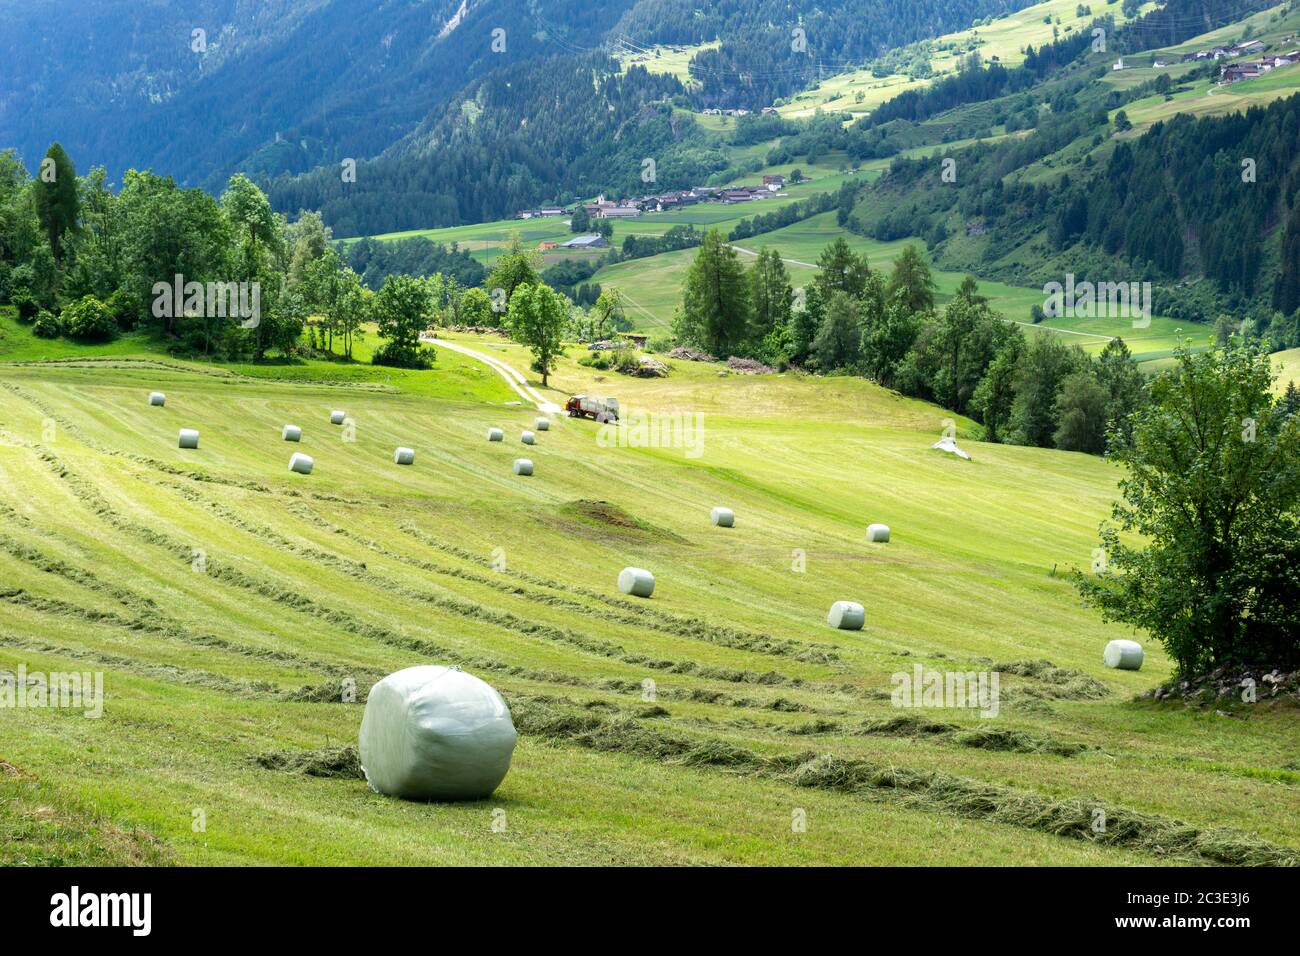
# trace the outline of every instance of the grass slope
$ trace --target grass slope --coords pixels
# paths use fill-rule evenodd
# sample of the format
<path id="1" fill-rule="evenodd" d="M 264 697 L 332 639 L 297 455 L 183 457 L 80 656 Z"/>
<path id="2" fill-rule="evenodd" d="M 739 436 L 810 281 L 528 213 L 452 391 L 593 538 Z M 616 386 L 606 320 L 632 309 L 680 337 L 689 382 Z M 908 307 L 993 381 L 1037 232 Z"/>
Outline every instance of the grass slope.
<path id="1" fill-rule="evenodd" d="M 1113 468 L 1088 456 L 969 443 L 971 463 L 930 451 L 944 412 L 855 380 L 719 375 L 717 367 L 678 362 L 669 380 L 603 380 L 566 358 L 552 381 L 558 390 L 618 394 L 626 407 L 704 415 L 698 456 L 681 447 L 603 447 L 594 424 L 559 419 L 529 452 L 538 469 L 530 480 L 509 473 L 519 433 L 534 417 L 491 383 L 440 390 L 452 357 L 443 349 L 437 370 L 394 381 L 282 381 L 142 354 L 0 367 L 0 670 L 103 670 L 108 700 L 99 721 L 63 710 L 9 710 L 0 722 L 0 863 L 824 863 L 1149 864 L 1248 859 L 1230 826 L 1269 860 L 1298 854 L 1295 712 L 1263 704 L 1238 721 L 1130 699 L 1170 673 L 1167 658 L 1153 645 L 1141 673 L 1106 671 L 1099 658 L 1104 641 L 1126 634 L 1082 608 L 1063 571 L 1087 563 L 1116 485 Z M 323 777 L 265 769 L 257 757 L 332 749 L 355 741 L 362 707 L 339 700 L 343 680 L 364 691 L 384 672 L 424 661 L 461 664 L 504 692 L 523 731 L 511 774 L 489 802 L 422 806 L 382 798 L 345 769 Z M 897 711 L 889 703 L 890 675 L 914 666 L 1003 671 L 1001 714 L 990 721 L 955 710 Z M 613 578 L 628 563 L 652 568 L 659 586 L 650 602 L 618 596 Z M 869 624 L 860 634 L 828 630 L 825 609 L 842 597 L 866 604 Z M 526 369 L 518 346 L 477 338 L 466 340 Z M 887 547 L 864 542 L 867 521 L 889 522 L 895 537 Z M 317 460 L 309 479 L 285 470 L 298 447 Z M 735 507 L 736 529 L 709 526 L 709 507 Z M 340 407 L 357 423 L 353 443 L 326 419 Z M 1096 806 L 1124 825 L 1098 835 L 1088 826 Z M 279 427 L 289 420 L 305 428 L 301 447 L 280 442 Z M 177 449 L 178 427 L 201 429 L 200 450 Z M 390 464 L 397 443 L 418 449 L 414 468 Z M 482 440 L 489 424 L 507 428 L 506 444 Z M 168 392 L 165 409 L 145 404 L 149 389 Z M 646 678 L 658 684 L 654 704 L 641 699 Z M 506 831 L 493 831 L 493 810 L 505 810 Z"/>

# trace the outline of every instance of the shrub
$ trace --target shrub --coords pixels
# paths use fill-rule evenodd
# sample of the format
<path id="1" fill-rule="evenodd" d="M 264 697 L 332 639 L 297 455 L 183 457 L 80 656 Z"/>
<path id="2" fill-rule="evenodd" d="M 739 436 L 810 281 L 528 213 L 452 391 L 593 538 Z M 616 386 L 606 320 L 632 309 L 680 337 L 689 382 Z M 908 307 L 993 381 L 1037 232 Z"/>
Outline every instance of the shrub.
<path id="1" fill-rule="evenodd" d="M 34 334 L 42 338 L 52 339 L 58 337 L 62 332 L 62 327 L 58 317 L 46 310 L 40 310 L 36 317 L 33 329 Z"/>
<path id="2" fill-rule="evenodd" d="M 411 369 L 430 369 L 435 361 L 436 355 L 434 348 L 424 345 L 414 349 L 404 347 L 399 341 L 391 340 L 376 349 L 372 357 L 372 364 Z"/>
<path id="3" fill-rule="evenodd" d="M 38 303 L 29 291 L 17 290 L 12 293 L 12 303 L 16 308 L 19 321 L 30 322 L 34 320 L 38 311 Z"/>
<path id="4" fill-rule="evenodd" d="M 136 315 L 135 306 L 130 295 L 124 289 L 117 289 L 106 299 L 104 304 L 119 328 L 124 331 L 129 331 L 135 327 L 136 321 Z"/>
<path id="5" fill-rule="evenodd" d="M 86 296 L 64 309 L 62 318 L 65 332 L 69 337 L 82 341 L 105 341 L 113 338 L 117 333 L 117 325 L 107 306 L 92 296 Z"/>
<path id="6" fill-rule="evenodd" d="M 618 349 L 610 355 L 610 366 L 625 374 L 631 374 L 639 370 L 641 364 L 638 352 L 634 349 Z"/>

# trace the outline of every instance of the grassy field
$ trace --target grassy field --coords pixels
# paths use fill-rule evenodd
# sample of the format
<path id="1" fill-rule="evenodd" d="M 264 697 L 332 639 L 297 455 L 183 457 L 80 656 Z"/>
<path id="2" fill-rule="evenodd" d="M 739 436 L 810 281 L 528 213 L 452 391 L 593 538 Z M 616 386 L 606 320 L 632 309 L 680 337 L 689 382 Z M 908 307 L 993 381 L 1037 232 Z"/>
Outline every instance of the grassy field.
<path id="1" fill-rule="evenodd" d="M 1135 328 L 1131 319 L 1071 317 L 1054 318 L 1032 326 L 1030 308 L 1044 303 L 1043 290 L 982 281 L 979 290 L 988 297 L 993 308 L 1037 334 L 1058 334 L 1092 352 L 1100 351 L 1112 337 L 1122 337 L 1141 362 L 1168 357 L 1182 338 L 1210 334 L 1205 330 L 1154 315 L 1148 328 Z M 818 256 L 826 246 L 842 235 L 857 254 L 865 255 L 873 268 L 888 271 L 905 246 L 912 242 L 925 250 L 922 239 L 909 239 L 885 242 L 843 231 L 837 226 L 834 213 L 825 213 L 783 228 L 734 243 L 747 263 L 763 246 L 777 249 L 785 259 L 792 284 L 799 287 L 812 281 Z M 603 267 L 590 280 L 623 292 L 630 307 L 627 314 L 640 330 L 667 332 L 675 309 L 681 304 L 681 289 L 696 250 L 684 250 Z M 964 274 L 935 270 L 936 300 L 940 305 L 950 299 L 964 278 Z"/>
<path id="2" fill-rule="evenodd" d="M 531 450 L 536 476 L 512 476 L 518 431 L 534 418 L 493 378 L 472 379 L 445 348 L 434 370 L 396 379 L 363 365 L 350 377 L 326 362 L 289 374 L 172 361 L 128 339 L 119 348 L 37 363 L 28 351 L 0 352 L 0 671 L 103 671 L 107 700 L 100 720 L 66 710 L 8 710 L 0 722 L 0 863 L 686 863 L 1128 864 L 1296 859 L 1300 780 L 1295 712 L 1263 704 L 1232 721 L 1195 709 L 1132 700 L 1171 672 L 1167 657 L 1152 643 L 1140 673 L 1103 668 L 1103 643 L 1128 634 L 1081 607 L 1065 573 L 1089 562 L 1118 474 L 1095 457 L 964 441 L 973 462 L 930 451 L 946 413 L 855 380 L 723 375 L 716 366 L 677 362 L 665 381 L 598 377 L 567 358 L 552 380 L 554 398 L 576 390 L 619 395 L 625 408 L 703 415 L 698 432 L 675 443 L 598 442 L 596 424 L 559 419 Z M 345 680 L 364 692 L 383 673 L 421 662 L 458 664 L 502 690 L 522 731 L 511 774 L 488 802 L 418 805 L 377 796 L 330 749 L 356 741 L 362 705 L 341 701 Z M 891 676 L 914 667 L 1001 673 L 1000 713 L 985 720 L 966 710 L 901 711 L 890 705 Z M 649 602 L 618 595 L 613 580 L 629 563 L 653 569 L 659 586 Z M 838 598 L 864 603 L 869 624 L 858 634 L 827 628 L 825 610 Z M 290 475 L 279 427 L 299 423 L 316 472 Z M 524 370 L 527 355 L 507 341 L 464 339 Z M 719 503 L 736 509 L 735 529 L 712 528 L 707 511 Z M 285 755 L 308 758 L 317 775 L 267 768 Z M 356 423 L 353 442 L 326 421 L 334 407 Z M 892 525 L 889 545 L 866 544 L 869 521 Z M 199 450 L 176 448 L 178 427 L 201 429 Z M 391 464 L 396 444 L 416 447 L 414 467 Z M 489 424 L 508 430 L 504 445 L 482 440 Z M 1111 827 L 1093 832 L 1094 809 L 1104 808 Z M 168 393 L 164 409 L 146 405 L 151 389 Z"/>
<path id="3" fill-rule="evenodd" d="M 1295 381 L 1300 387 L 1300 349 L 1292 349 L 1286 351 L 1275 353 L 1272 357 L 1274 368 L 1278 376 L 1274 384 L 1274 391 L 1278 394 L 1282 394 L 1290 382 Z"/>
<path id="4" fill-rule="evenodd" d="M 685 86 L 689 87 L 694 83 L 688 69 L 690 60 L 699 53 L 720 46 L 718 42 L 696 45 L 676 46 L 656 45 L 642 49 L 629 46 L 618 55 L 621 71 L 625 72 L 633 65 L 641 66 L 651 73 L 674 76 Z"/>

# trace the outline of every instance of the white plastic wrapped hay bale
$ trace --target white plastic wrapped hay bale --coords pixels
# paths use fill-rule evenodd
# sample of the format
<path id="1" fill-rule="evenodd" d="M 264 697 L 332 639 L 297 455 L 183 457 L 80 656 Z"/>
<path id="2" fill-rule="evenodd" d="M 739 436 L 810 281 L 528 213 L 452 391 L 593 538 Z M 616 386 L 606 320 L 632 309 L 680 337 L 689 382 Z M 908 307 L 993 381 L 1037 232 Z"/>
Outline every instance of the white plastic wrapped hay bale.
<path id="1" fill-rule="evenodd" d="M 527 445 L 531 445 L 535 444 L 535 435 L 533 431 L 526 430 L 522 432 L 521 438 L 521 442 Z"/>
<path id="2" fill-rule="evenodd" d="M 868 526 L 867 531 L 867 537 L 869 542 L 888 543 L 890 540 L 890 530 L 888 526 L 880 523 L 873 523 Z"/>
<path id="3" fill-rule="evenodd" d="M 335 410 L 331 412 L 330 419 L 330 423 L 334 425 L 340 425 L 344 424 L 346 417 L 346 413 L 341 410 Z"/>
<path id="4" fill-rule="evenodd" d="M 513 471 L 515 475 L 529 476 L 533 475 L 534 467 L 533 462 L 529 459 L 520 458 L 515 460 L 513 464 Z"/>
<path id="5" fill-rule="evenodd" d="M 548 418 L 544 417 L 537 417 L 535 420 L 535 431 L 548 431 L 550 423 Z"/>
<path id="6" fill-rule="evenodd" d="M 314 466 L 314 461 L 312 457 L 302 453 L 294 453 L 291 458 L 289 465 L 290 471 L 305 475 L 310 475 Z"/>
<path id="7" fill-rule="evenodd" d="M 653 574 L 647 570 L 633 567 L 626 567 L 620 573 L 618 579 L 618 588 L 620 592 L 643 598 L 649 598 L 653 593 L 655 586 L 655 580 Z"/>
<path id="8" fill-rule="evenodd" d="M 406 447 L 398 447 L 395 451 L 394 463 L 400 465 L 412 465 L 415 457 L 415 453 L 413 449 Z"/>
<path id="9" fill-rule="evenodd" d="M 1139 670 L 1144 660 L 1144 651 L 1140 644 L 1132 640 L 1118 639 L 1109 642 L 1106 646 L 1103 653 L 1103 659 L 1106 667 L 1128 670 Z"/>
<path id="10" fill-rule="evenodd" d="M 149 393 L 149 406 L 165 406 L 166 398 L 164 393 L 155 391 Z"/>
<path id="11" fill-rule="evenodd" d="M 711 511 L 710 517 L 712 525 L 729 528 L 734 526 L 735 518 L 733 510 L 725 507 L 714 507 Z"/>
<path id="12" fill-rule="evenodd" d="M 299 426 L 285 424 L 282 429 L 282 440 L 290 442 L 300 442 L 302 433 Z"/>
<path id="13" fill-rule="evenodd" d="M 828 624 L 838 629 L 851 630 L 860 630 L 865 624 L 865 612 L 862 605 L 852 601 L 837 601 L 832 604 L 828 616 Z"/>
<path id="14" fill-rule="evenodd" d="M 502 429 L 493 427 L 488 429 L 487 436 L 487 440 L 490 442 L 499 442 L 503 441 L 504 434 Z"/>
<path id="15" fill-rule="evenodd" d="M 378 793 L 414 800 L 469 800 L 486 798 L 497 788 L 509 770 L 517 734 L 507 705 L 494 688 L 478 678 L 454 668 L 426 665 L 403 669 L 374 684 L 369 693 L 359 735 L 360 762 L 370 787 Z"/>
<path id="16" fill-rule="evenodd" d="M 179 432 L 179 447 L 185 449 L 197 449 L 199 446 L 199 432 L 194 429 L 181 429 Z"/>

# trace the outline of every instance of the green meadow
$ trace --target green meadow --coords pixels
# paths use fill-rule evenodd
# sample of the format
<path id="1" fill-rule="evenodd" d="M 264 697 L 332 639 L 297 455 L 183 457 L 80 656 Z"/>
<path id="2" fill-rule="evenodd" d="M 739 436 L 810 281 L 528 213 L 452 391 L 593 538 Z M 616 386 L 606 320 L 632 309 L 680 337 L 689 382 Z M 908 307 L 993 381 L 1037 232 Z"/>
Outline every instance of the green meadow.
<path id="1" fill-rule="evenodd" d="M 1148 326 L 1135 326 L 1133 319 L 1116 317 L 1052 317 L 1035 326 L 1031 321 L 1031 307 L 1045 303 L 1043 290 L 981 280 L 980 289 L 997 311 L 1036 334 L 1057 334 L 1091 352 L 1099 352 L 1112 337 L 1122 337 L 1141 362 L 1169 356 L 1182 338 L 1206 335 L 1209 331 L 1155 315 Z M 855 253 L 866 256 L 872 268 L 888 272 L 904 247 L 913 243 L 925 249 L 921 239 L 907 239 L 885 242 L 846 232 L 837 226 L 834 213 L 825 213 L 780 229 L 735 242 L 743 261 L 750 261 L 762 247 L 777 248 L 786 262 L 792 284 L 799 288 L 813 280 L 817 258 L 827 245 L 842 235 Z M 696 251 L 681 250 L 645 259 L 629 261 L 601 268 L 590 281 L 619 290 L 628 301 L 628 317 L 643 331 L 667 331 L 674 311 L 680 304 L 680 290 Z M 935 270 L 936 302 L 941 305 L 954 295 L 965 274 Z"/>
<path id="2" fill-rule="evenodd" d="M 968 421 L 954 422 L 971 462 L 931 450 L 947 413 L 855 379 L 728 375 L 718 366 L 674 361 L 667 380 L 596 376 L 566 357 L 548 396 L 589 391 L 662 416 L 657 431 L 601 433 L 597 424 L 558 417 L 527 454 L 538 466 L 530 479 L 511 474 L 520 433 L 537 415 L 471 359 L 440 349 L 435 369 L 394 378 L 385 370 L 323 362 L 257 370 L 172 360 L 141 339 L 42 361 L 5 318 L 0 361 L 0 671 L 102 671 L 106 698 L 100 719 L 66 709 L 8 709 L 0 720 L 0 863 L 806 864 L 829 863 L 1133 865 L 1296 861 L 1300 774 L 1294 711 L 1269 704 L 1234 707 L 1239 717 L 1134 698 L 1171 675 L 1163 650 L 1149 641 L 1141 672 L 1106 670 L 1101 647 L 1129 633 L 1082 607 L 1067 575 L 1088 566 L 1119 475 L 1092 456 L 976 443 Z M 490 800 L 457 804 L 412 804 L 372 794 L 340 748 L 355 743 L 367 688 L 387 672 L 419 663 L 456 664 L 492 683 L 508 699 L 521 733 L 511 772 Z M 892 706 L 894 675 L 923 670 L 1000 673 L 998 712 Z M 628 564 L 652 569 L 658 585 L 649 601 L 619 595 L 614 578 Z M 868 608 L 862 632 L 835 631 L 824 623 L 831 602 L 848 599 Z M 505 340 L 459 338 L 525 371 L 527 353 Z M 293 450 L 316 459 L 312 476 L 287 472 Z M 735 508 L 735 529 L 708 523 L 713 505 Z M 868 522 L 891 525 L 889 544 L 867 544 Z M 198 450 L 176 448 L 180 427 L 200 430 Z M 413 467 L 392 464 L 397 444 L 417 449 Z M 280 441 L 284 423 L 304 428 L 300 446 Z M 504 427 L 505 443 L 484 441 L 487 426 Z M 331 409 L 347 410 L 348 427 L 328 424 Z M 148 406 L 148 391 L 165 391 L 166 407 Z"/>

